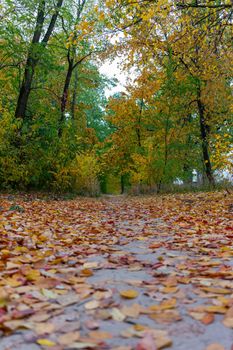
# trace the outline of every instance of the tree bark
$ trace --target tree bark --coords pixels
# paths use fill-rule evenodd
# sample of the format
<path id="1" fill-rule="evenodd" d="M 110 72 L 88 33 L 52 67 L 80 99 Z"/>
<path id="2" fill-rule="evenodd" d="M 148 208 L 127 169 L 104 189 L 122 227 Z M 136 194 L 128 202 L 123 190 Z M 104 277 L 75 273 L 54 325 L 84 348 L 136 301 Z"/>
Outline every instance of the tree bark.
<path id="1" fill-rule="evenodd" d="M 63 124 L 65 120 L 65 115 L 68 98 L 69 89 L 71 81 L 73 71 L 75 67 L 73 59 L 68 59 L 68 69 L 67 71 L 63 89 L 63 92 L 61 98 L 61 103 L 60 107 L 61 111 L 61 114 L 59 122 L 58 131 L 58 136 L 60 137 L 62 136 Z"/>
<path id="2" fill-rule="evenodd" d="M 139 148 L 141 148 L 141 121 L 143 109 L 143 107 L 144 101 L 142 96 L 140 103 L 140 108 L 137 124 L 136 130 L 138 145 Z"/>
<path id="3" fill-rule="evenodd" d="M 47 44 L 52 33 L 54 29 L 58 14 L 64 0 L 58 0 L 57 3 L 55 12 L 52 16 L 47 30 L 42 41 L 40 41 L 44 23 L 45 17 L 45 0 L 41 0 L 39 4 L 38 9 L 35 29 L 29 50 L 28 55 L 26 62 L 26 66 L 24 72 L 23 80 L 21 85 L 16 107 L 15 113 L 15 117 L 25 119 L 28 102 L 36 66 L 39 61 L 40 54 L 38 51 L 40 43 L 41 47 L 45 47 Z"/>
<path id="4" fill-rule="evenodd" d="M 206 124 L 205 117 L 204 106 L 201 100 L 201 95 L 200 88 L 198 88 L 198 95 L 197 102 L 199 115 L 200 131 L 202 146 L 203 161 L 204 161 L 205 172 L 208 180 L 211 185 L 215 185 L 215 181 L 213 175 L 212 167 L 210 159 L 209 151 L 208 132 L 209 134 L 208 127 Z"/>
<path id="5" fill-rule="evenodd" d="M 69 90 L 72 76 L 73 72 L 77 67 L 79 65 L 89 56 L 92 54 L 90 53 L 88 53 L 88 54 L 84 56 L 76 62 L 75 62 L 74 58 L 71 58 L 70 56 L 70 52 L 69 50 L 67 54 L 68 68 L 64 84 L 63 91 L 61 98 L 61 103 L 60 107 L 61 111 L 61 114 L 59 122 L 58 131 L 58 136 L 61 137 L 62 135 L 63 124 L 65 120 L 65 113 L 67 105 L 68 97 Z"/>
<path id="6" fill-rule="evenodd" d="M 121 183 L 121 194 L 124 194 L 125 190 L 124 175 L 121 175 L 120 181 Z"/>
<path id="7" fill-rule="evenodd" d="M 67 71 L 65 80 L 64 85 L 63 91 L 61 99 L 61 113 L 60 124 L 62 124 L 65 119 L 65 115 L 66 107 L 68 99 L 68 95 L 71 79 L 72 78 L 72 74 L 74 67 L 73 60 L 70 60 L 69 62 L 68 69 Z"/>
<path id="8" fill-rule="evenodd" d="M 170 113 L 169 111 L 169 116 L 167 116 L 165 127 L 164 144 L 164 164 L 163 171 L 161 177 L 157 186 L 157 193 L 160 193 L 163 179 L 166 173 L 166 170 L 168 158 L 168 141 L 169 121 Z"/>
<path id="9" fill-rule="evenodd" d="M 74 81 L 74 87 L 72 99 L 71 112 L 72 120 L 75 120 L 75 109 L 77 96 L 78 80 L 78 71 L 76 68 L 75 72 Z"/>
<path id="10" fill-rule="evenodd" d="M 15 117 L 24 119 L 26 116 L 26 111 L 32 83 L 36 65 L 37 64 L 37 60 L 29 55 L 28 60 L 27 58 L 26 68 L 25 68 L 23 81 L 21 86 L 17 102 L 17 104 L 15 112 Z"/>

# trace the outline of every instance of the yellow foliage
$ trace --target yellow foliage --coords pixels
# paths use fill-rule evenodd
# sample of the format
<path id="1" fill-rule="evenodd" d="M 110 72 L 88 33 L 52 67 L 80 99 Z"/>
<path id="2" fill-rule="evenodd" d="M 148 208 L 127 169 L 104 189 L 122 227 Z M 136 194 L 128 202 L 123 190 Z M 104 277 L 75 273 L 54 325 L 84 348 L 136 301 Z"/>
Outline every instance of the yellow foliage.
<path id="1" fill-rule="evenodd" d="M 0 178 L 4 179 L 5 184 L 9 183 L 19 182 L 24 185 L 25 185 L 30 181 L 28 171 L 25 165 L 20 163 L 18 154 L 16 149 L 12 146 L 12 142 L 16 139 L 17 135 L 17 131 L 21 124 L 21 120 L 15 120 L 11 113 L 9 111 L 7 105 L 4 109 L 0 103 L 0 172 Z"/>
<path id="2" fill-rule="evenodd" d="M 95 153 L 94 151 L 86 151 L 76 155 L 76 158 L 74 162 L 71 167 L 71 174 L 74 181 L 74 188 L 79 192 L 87 193 L 91 195 L 95 195 L 99 193 L 99 188 L 98 177 L 101 172 L 101 168 Z"/>
<path id="3" fill-rule="evenodd" d="M 222 169 L 232 171 L 233 169 L 233 147 L 231 139 L 231 137 L 229 134 L 225 133 L 224 135 L 220 135 L 218 134 L 214 135 L 213 147 L 213 151 L 211 159 L 213 163 L 213 167 L 216 169 Z"/>

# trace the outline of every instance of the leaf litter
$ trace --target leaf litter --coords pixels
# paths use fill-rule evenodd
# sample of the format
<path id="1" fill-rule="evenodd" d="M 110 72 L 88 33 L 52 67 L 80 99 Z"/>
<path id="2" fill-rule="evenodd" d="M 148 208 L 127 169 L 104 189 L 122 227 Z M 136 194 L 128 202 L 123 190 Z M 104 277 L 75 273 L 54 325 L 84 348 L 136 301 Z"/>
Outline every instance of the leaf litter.
<path id="1" fill-rule="evenodd" d="M 233 198 L 220 192 L 150 197 L 118 197 L 94 199 L 79 198 L 68 201 L 46 200 L 35 195 L 0 196 L 2 209 L 0 219 L 0 349 L 13 350 L 23 344 L 45 349 L 81 349 L 150 350 L 166 348 L 177 350 L 192 348 L 196 350 L 215 349 L 230 349 L 233 343 L 233 272 L 232 267 L 233 243 L 232 214 L 228 211 Z M 13 211 L 11 206 L 16 204 L 21 210 Z M 224 338 L 217 335 L 216 329 L 224 334 Z"/>

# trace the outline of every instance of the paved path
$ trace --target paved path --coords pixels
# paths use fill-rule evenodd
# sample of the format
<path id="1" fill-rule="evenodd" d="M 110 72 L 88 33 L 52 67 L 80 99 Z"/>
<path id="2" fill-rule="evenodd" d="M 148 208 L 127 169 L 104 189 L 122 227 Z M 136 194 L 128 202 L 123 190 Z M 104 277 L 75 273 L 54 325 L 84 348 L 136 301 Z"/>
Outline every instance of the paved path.
<path id="1" fill-rule="evenodd" d="M 48 278 L 59 279 L 59 285 L 44 288 L 54 294 L 42 293 L 42 287 L 32 286 L 31 297 L 40 302 L 42 308 L 33 315 L 23 319 L 26 329 L 17 328 L 8 334 L 3 331 L 0 340 L 0 350 L 35 350 L 50 348 L 56 350 L 85 348 L 106 349 L 136 349 L 142 338 L 150 333 L 158 349 L 164 346 L 172 350 L 204 350 L 211 344 L 215 343 L 219 344 L 216 350 L 232 350 L 233 342 L 233 329 L 223 324 L 224 316 L 233 306 L 232 256 L 229 252 L 232 241 L 230 226 L 230 215 L 226 214 L 216 227 L 217 217 L 216 212 L 207 214 L 207 223 L 204 227 L 204 218 L 197 216 L 188 220 L 183 214 L 192 216 L 191 210 L 198 212 L 198 203 L 180 196 L 178 202 L 171 197 L 171 203 L 180 205 L 180 210 L 172 210 L 172 205 L 162 199 L 113 197 L 95 200 L 73 204 L 72 217 L 67 216 L 63 226 L 68 228 L 73 217 L 85 218 L 75 222 L 75 228 L 80 236 L 89 235 L 89 240 L 82 239 L 75 248 L 73 244 L 69 254 L 64 248 L 60 250 L 60 256 L 68 257 L 65 264 L 56 266 L 56 271 L 47 271 L 41 265 L 41 273 Z M 58 337 L 67 334 L 80 334 L 73 342 L 62 345 Z M 138 296 L 131 299 L 123 298 L 120 293 L 125 290 L 136 291 Z M 38 338 L 51 340 L 51 346 L 38 345 Z M 37 323 L 45 322 L 49 330 L 38 331 Z M 229 203 L 223 200 L 221 204 L 226 213 Z M 55 225 L 49 222 L 50 229 Z M 19 300 L 24 296 L 17 291 L 20 295 Z M 85 342 L 90 346 L 85 347 Z"/>

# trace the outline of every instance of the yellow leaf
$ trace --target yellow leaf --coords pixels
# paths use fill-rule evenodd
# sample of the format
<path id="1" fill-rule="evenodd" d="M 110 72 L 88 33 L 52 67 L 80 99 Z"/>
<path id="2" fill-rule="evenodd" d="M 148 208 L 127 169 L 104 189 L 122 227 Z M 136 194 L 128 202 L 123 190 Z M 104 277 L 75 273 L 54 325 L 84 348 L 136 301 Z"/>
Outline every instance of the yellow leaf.
<path id="1" fill-rule="evenodd" d="M 81 271 L 81 275 L 87 277 L 93 276 L 93 274 L 92 270 L 91 270 L 87 268 L 86 268 L 82 270 Z"/>
<path id="2" fill-rule="evenodd" d="M 227 310 L 226 307 L 220 306 L 213 305 L 209 306 L 206 306 L 205 308 L 206 312 L 217 313 L 223 314 L 226 313 Z"/>
<path id="3" fill-rule="evenodd" d="M 46 346 L 54 346 L 57 344 L 55 342 L 51 341 L 48 339 L 38 339 L 37 342 L 38 344 Z"/>
<path id="4" fill-rule="evenodd" d="M 136 298 L 139 294 L 136 290 L 129 290 L 131 289 L 127 290 L 120 291 L 120 294 L 123 298 L 132 299 Z"/>
<path id="5" fill-rule="evenodd" d="M 164 287 L 162 291 L 164 293 L 173 293 L 177 292 L 178 288 L 179 287 Z"/>
<path id="6" fill-rule="evenodd" d="M 37 280 L 40 276 L 40 272 L 37 270 L 31 270 L 26 274 L 25 278 L 26 277 L 28 281 L 33 281 Z"/>
<path id="7" fill-rule="evenodd" d="M 134 327 L 135 330 L 139 332 L 142 331 L 146 330 L 146 327 L 143 325 L 139 324 L 135 324 Z"/>
<path id="8" fill-rule="evenodd" d="M 219 294 L 231 294 L 231 290 L 229 289 L 223 288 L 207 287 L 202 287 L 201 289 L 207 292 Z"/>

